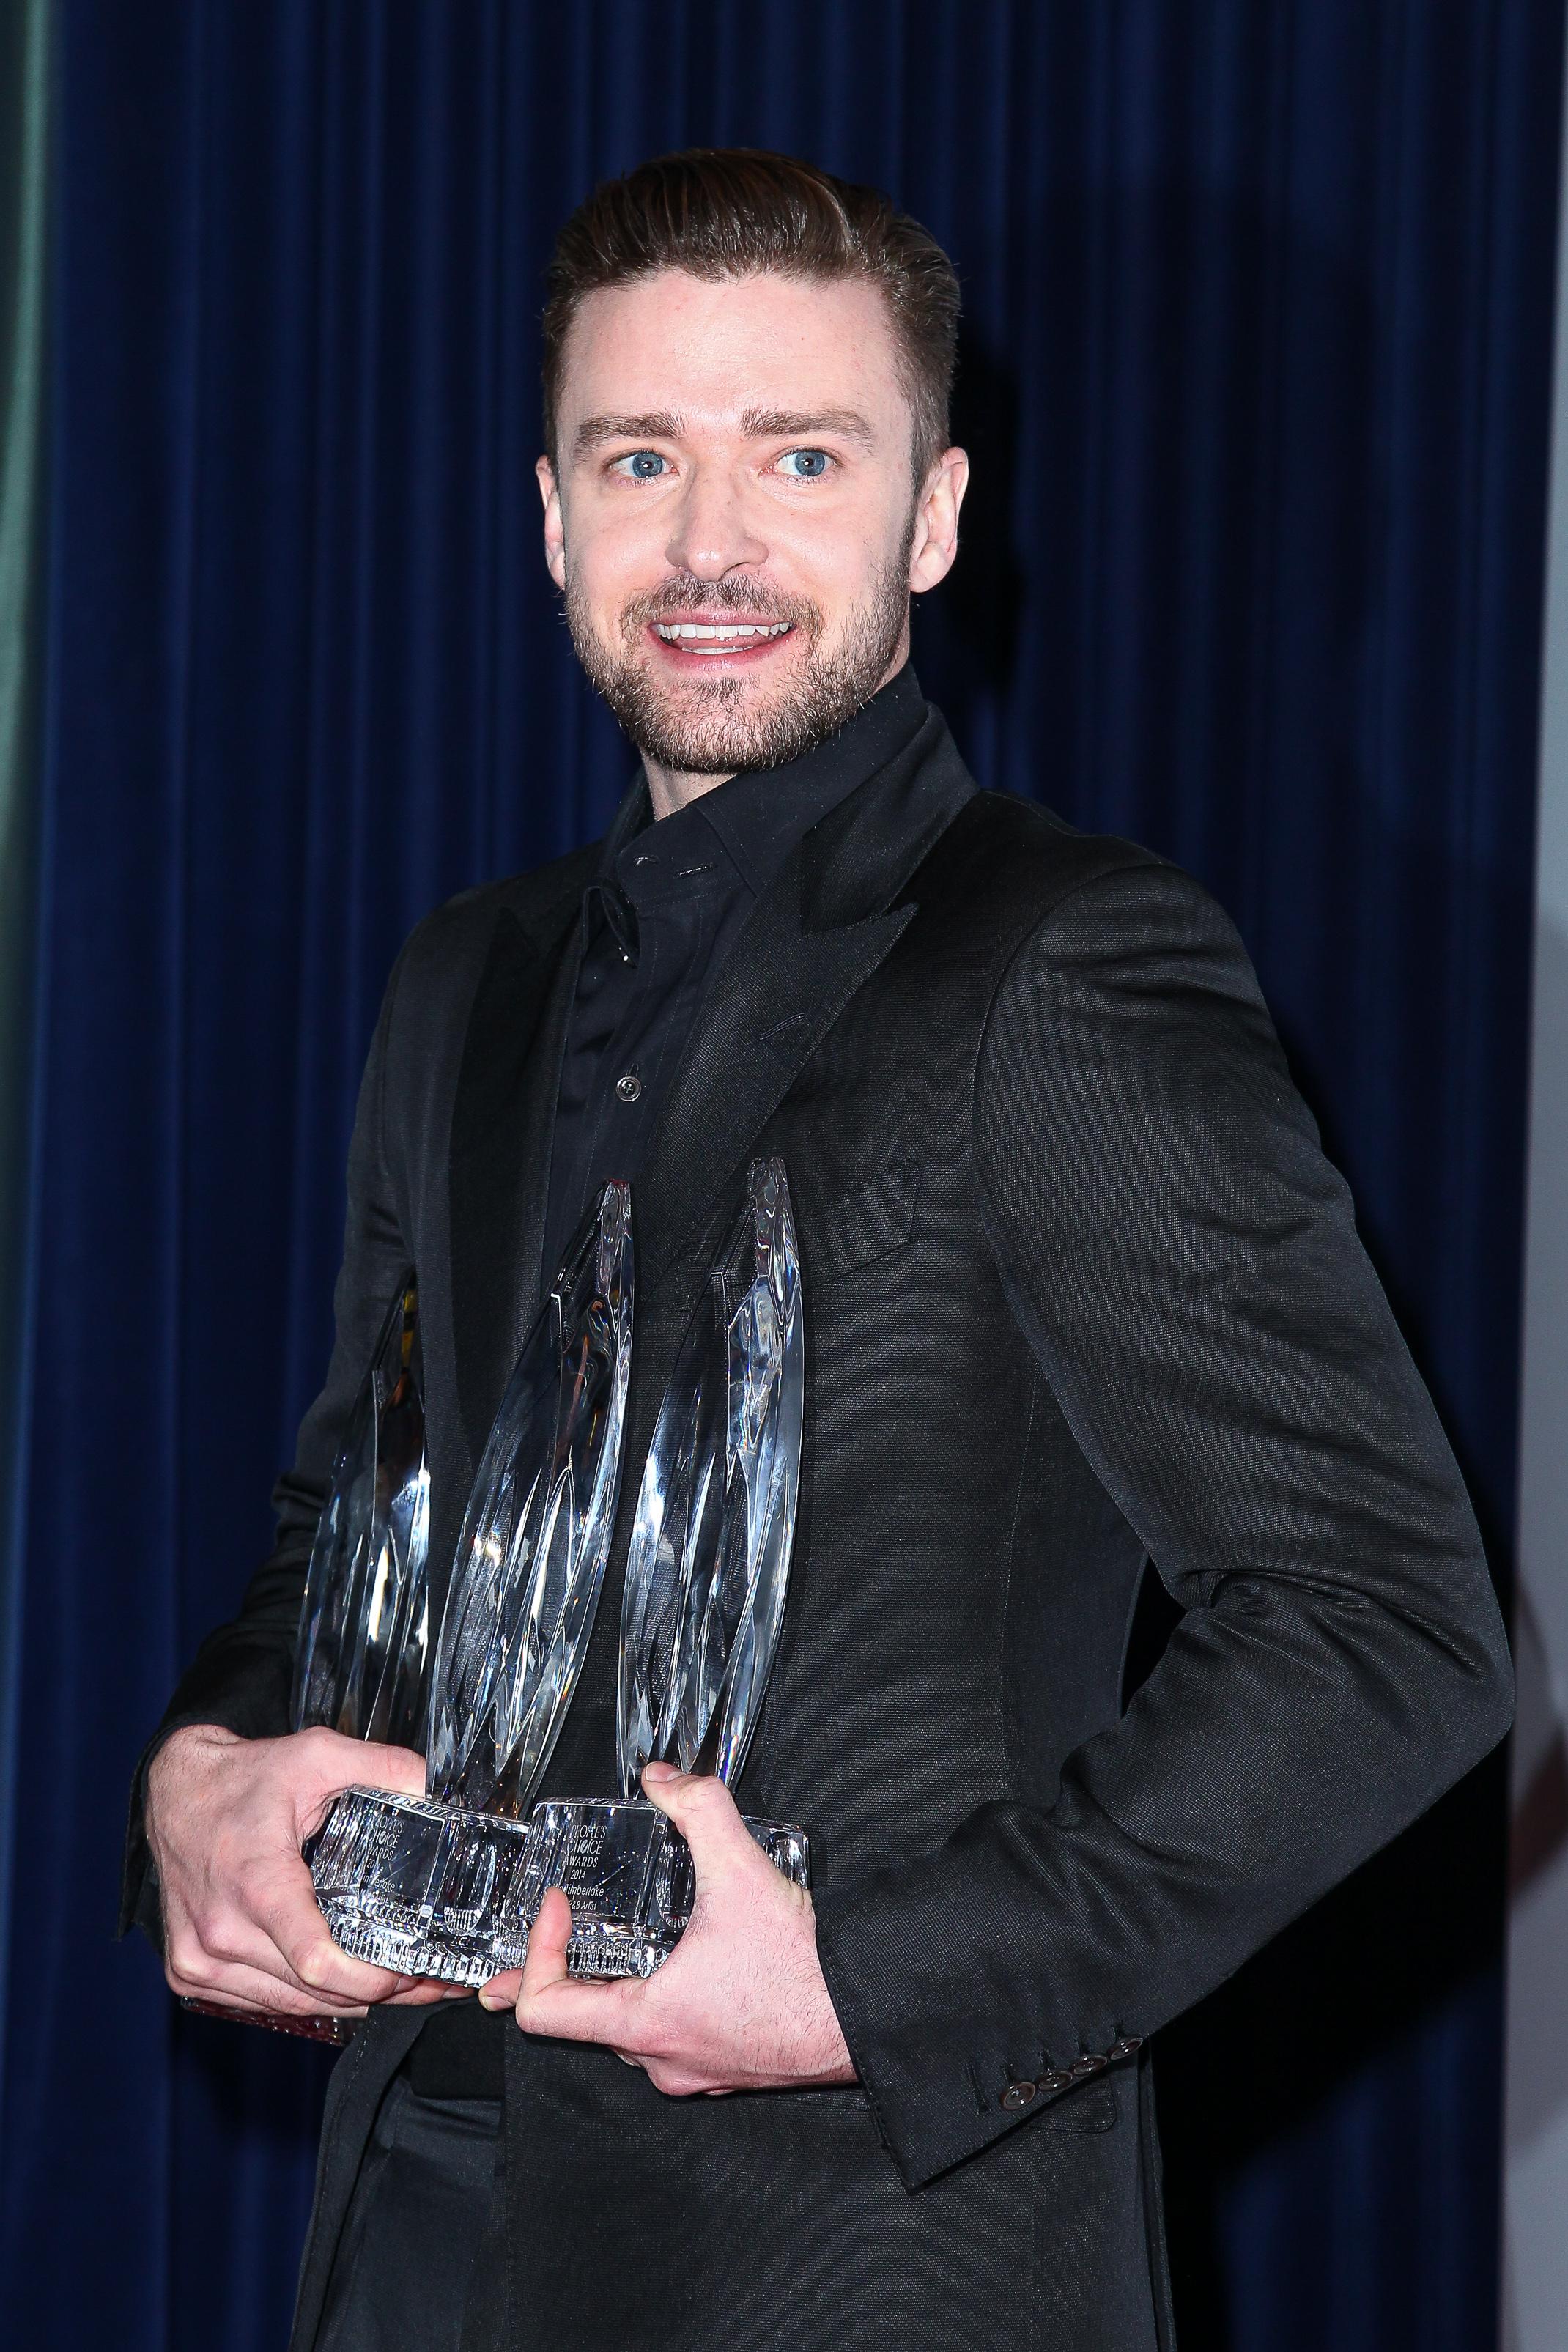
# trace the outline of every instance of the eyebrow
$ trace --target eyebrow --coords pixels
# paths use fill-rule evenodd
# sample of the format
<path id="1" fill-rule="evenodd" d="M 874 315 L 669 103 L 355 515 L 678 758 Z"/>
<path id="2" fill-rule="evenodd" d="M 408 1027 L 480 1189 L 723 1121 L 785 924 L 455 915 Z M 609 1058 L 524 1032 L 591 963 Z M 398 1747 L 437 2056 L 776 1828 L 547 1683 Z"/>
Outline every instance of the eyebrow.
<path id="1" fill-rule="evenodd" d="M 871 446 L 878 438 L 870 421 L 854 409 L 840 407 L 811 412 L 752 409 L 744 412 L 740 423 L 742 434 L 751 438 L 806 436 L 817 433 L 833 433 Z"/>
<path id="2" fill-rule="evenodd" d="M 587 417 L 579 425 L 574 444 L 579 455 L 606 441 L 620 439 L 679 439 L 682 427 L 682 419 L 671 411 L 634 414 L 605 413 Z"/>
<path id="3" fill-rule="evenodd" d="M 853 409 L 840 407 L 811 412 L 753 408 L 743 411 L 739 424 L 742 436 L 749 439 L 831 433 L 870 447 L 876 444 L 876 431 L 868 418 Z M 684 429 L 682 417 L 673 411 L 636 413 L 604 413 L 587 417 L 579 425 L 574 439 L 574 452 L 580 456 L 610 440 L 679 440 Z"/>

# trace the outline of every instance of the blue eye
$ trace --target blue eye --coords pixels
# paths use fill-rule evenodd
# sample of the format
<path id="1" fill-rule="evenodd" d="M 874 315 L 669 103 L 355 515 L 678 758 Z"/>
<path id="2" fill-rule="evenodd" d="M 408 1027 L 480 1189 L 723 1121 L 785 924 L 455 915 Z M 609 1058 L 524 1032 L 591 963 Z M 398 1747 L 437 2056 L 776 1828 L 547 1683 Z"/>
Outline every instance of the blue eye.
<path id="1" fill-rule="evenodd" d="M 788 452 L 780 461 L 781 467 L 792 479 L 816 479 L 824 476 L 831 462 L 828 453 L 818 449 L 805 448 Z"/>
<path id="2" fill-rule="evenodd" d="M 650 450 L 638 450 L 616 461 L 616 470 L 623 470 L 634 478 L 644 480 L 658 478 L 667 467 L 667 460 L 658 453 Z"/>

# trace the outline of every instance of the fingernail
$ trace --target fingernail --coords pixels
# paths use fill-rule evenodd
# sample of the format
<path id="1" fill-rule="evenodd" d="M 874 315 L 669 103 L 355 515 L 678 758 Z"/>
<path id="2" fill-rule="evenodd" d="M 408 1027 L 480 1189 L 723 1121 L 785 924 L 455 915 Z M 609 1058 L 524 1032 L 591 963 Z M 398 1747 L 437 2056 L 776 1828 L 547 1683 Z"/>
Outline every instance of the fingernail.
<path id="1" fill-rule="evenodd" d="M 479 2005 L 488 2011 L 494 2012 L 510 2008 L 511 2004 L 502 1996 L 493 1996 L 487 1990 L 480 1990 L 478 1997 Z"/>

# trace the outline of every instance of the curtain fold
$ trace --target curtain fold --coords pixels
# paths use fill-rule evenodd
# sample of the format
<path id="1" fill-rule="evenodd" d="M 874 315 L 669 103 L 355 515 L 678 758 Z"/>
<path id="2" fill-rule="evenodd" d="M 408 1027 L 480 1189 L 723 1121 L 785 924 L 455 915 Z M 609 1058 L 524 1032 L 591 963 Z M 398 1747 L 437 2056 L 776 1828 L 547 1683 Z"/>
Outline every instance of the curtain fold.
<path id="1" fill-rule="evenodd" d="M 25 1442 L 29 1154 L 33 1132 L 30 1099 L 37 788 L 43 627 L 49 32 L 48 0 L 0 0 L 0 1393 L 10 1405 L 0 1416 L 0 1791 L 14 1786 L 16 1702 L 24 1663 L 21 1643 L 21 1528 L 14 1503 Z M 13 1844 L 18 1829 L 15 1808 L 0 1800 L 0 1956 L 8 1949 Z M 4 2095 L 5 2040 L 0 2002 L 0 2102 Z"/>
<path id="2" fill-rule="evenodd" d="M 384 976 L 407 928 L 450 892 L 559 853 L 601 826 L 630 768 L 625 745 L 577 678 L 538 551 L 536 341 L 543 264 L 555 226 L 595 179 L 668 145 L 727 140 L 788 148 L 892 188 L 954 252 L 966 293 L 959 427 L 976 466 L 958 572 L 920 613 L 916 659 L 984 783 L 1046 799 L 1073 823 L 1131 833 L 1194 869 L 1236 917 L 1475 1488 L 1502 1576 L 1511 1534 L 1534 743 L 1562 29 L 1558 0 L 758 0 L 753 7 L 531 0 L 57 0 L 51 463 L 32 1233 L 16 1500 L 26 1539 L 15 1626 L 0 2302 L 30 2346 L 259 2352 L 285 2337 L 323 2075 L 317 2053 L 173 2014 L 151 1954 L 110 1944 L 125 1781 L 178 1668 L 266 1546 L 268 1489 L 324 1362 L 353 1094 Z M 1495 2312 L 1501 1787 L 1489 1769 L 1161 2044 L 1176 2264 L 1188 2343 L 1224 2352 L 1477 2352 Z"/>

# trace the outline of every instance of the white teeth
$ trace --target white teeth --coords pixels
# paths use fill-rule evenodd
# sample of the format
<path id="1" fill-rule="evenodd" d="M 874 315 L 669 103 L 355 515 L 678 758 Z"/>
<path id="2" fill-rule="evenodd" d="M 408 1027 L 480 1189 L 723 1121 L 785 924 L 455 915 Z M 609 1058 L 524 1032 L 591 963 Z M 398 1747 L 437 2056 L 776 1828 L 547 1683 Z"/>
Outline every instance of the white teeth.
<path id="1" fill-rule="evenodd" d="M 772 625 L 752 625 L 745 624 L 718 625 L 662 623 L 654 625 L 658 635 L 667 642 L 681 640 L 731 644 L 777 636 L 786 633 L 792 625 L 782 623 Z"/>

